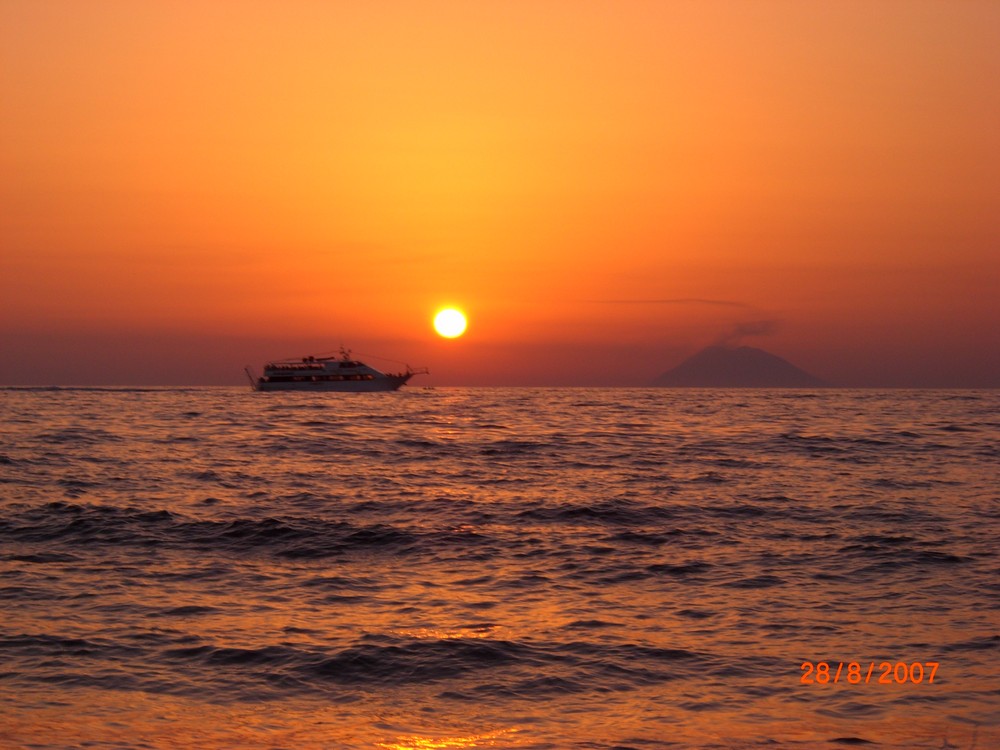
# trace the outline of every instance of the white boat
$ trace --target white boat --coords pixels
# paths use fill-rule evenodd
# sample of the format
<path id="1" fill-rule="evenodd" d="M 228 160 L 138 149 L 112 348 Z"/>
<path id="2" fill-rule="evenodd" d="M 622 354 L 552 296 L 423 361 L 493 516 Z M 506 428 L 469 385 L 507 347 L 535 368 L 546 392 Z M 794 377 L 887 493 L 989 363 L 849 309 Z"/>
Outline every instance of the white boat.
<path id="1" fill-rule="evenodd" d="M 415 375 L 428 373 L 427 369 L 412 370 L 407 364 L 405 371 L 395 374 L 384 373 L 352 357 L 350 351 L 341 348 L 339 356 L 308 356 L 297 359 L 278 360 L 265 364 L 261 378 L 255 378 L 249 367 L 245 368 L 253 389 L 261 391 L 355 392 L 396 391 Z"/>

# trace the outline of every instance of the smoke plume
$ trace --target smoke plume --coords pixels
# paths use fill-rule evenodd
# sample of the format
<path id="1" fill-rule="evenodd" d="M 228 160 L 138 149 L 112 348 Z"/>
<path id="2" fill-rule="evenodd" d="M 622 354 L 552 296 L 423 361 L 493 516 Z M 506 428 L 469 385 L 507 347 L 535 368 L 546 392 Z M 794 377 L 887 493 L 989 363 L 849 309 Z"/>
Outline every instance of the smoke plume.
<path id="1" fill-rule="evenodd" d="M 774 334 L 779 329 L 779 320 L 763 320 L 738 322 L 728 331 L 724 333 L 713 343 L 718 346 L 734 347 L 742 345 L 744 339 L 750 337 L 766 336 Z"/>

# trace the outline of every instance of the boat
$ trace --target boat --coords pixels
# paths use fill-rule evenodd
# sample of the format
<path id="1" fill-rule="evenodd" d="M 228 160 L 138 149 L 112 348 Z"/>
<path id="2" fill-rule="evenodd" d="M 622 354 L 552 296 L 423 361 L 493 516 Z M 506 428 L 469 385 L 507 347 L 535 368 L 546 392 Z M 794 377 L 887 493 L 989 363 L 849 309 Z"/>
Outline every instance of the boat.
<path id="1" fill-rule="evenodd" d="M 311 355 L 296 359 L 275 360 L 264 365 L 262 377 L 255 378 L 248 365 L 245 369 L 253 389 L 257 391 L 355 392 L 380 392 L 397 390 L 415 375 L 429 373 L 426 368 L 412 369 L 407 365 L 405 371 L 394 374 L 385 373 L 354 358 L 349 350 L 341 348 L 338 356 Z"/>

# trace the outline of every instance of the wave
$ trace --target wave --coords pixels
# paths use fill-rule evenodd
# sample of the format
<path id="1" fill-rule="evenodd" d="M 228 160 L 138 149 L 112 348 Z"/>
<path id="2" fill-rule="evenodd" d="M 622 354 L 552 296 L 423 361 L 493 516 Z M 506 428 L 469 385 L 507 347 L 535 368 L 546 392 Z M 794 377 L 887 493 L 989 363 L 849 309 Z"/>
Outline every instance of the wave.
<path id="1" fill-rule="evenodd" d="M 706 670 L 717 670 L 724 659 L 684 649 L 656 647 L 632 643 L 598 643 L 579 640 L 534 643 L 482 638 L 411 639 L 385 635 L 367 635 L 344 647 L 332 650 L 292 642 L 254 647 L 240 647 L 179 634 L 151 631 L 125 639 L 60 637 L 44 634 L 20 634 L 0 638 L 0 646 L 13 664 L 30 662 L 36 666 L 34 680 L 79 686 L 175 693 L 196 697 L 223 695 L 235 700 L 256 700 L 298 693 L 361 691 L 446 683 L 451 697 L 502 696 L 529 700 L 553 693 L 606 693 L 698 677 Z"/>
<path id="2" fill-rule="evenodd" d="M 462 530 L 417 530 L 384 523 L 364 524 L 306 516 L 269 516 L 262 518 L 238 518 L 230 520 L 195 520 L 173 511 L 72 503 L 57 501 L 0 518 L 0 539 L 24 543 L 62 544 L 72 549 L 101 545 L 128 547 L 199 549 L 242 554 L 260 554 L 289 558 L 320 558 L 373 549 L 404 554 L 446 543 L 465 545 L 485 542 L 484 534 Z"/>
<path id="3" fill-rule="evenodd" d="M 626 498 L 617 498 L 587 503 L 575 503 L 571 502 L 555 503 L 549 501 L 533 503 L 528 508 L 516 512 L 515 518 L 546 522 L 556 522 L 591 523 L 615 525 L 633 525 L 640 526 L 672 519 L 677 515 L 677 511 L 668 507 L 646 503 Z"/>

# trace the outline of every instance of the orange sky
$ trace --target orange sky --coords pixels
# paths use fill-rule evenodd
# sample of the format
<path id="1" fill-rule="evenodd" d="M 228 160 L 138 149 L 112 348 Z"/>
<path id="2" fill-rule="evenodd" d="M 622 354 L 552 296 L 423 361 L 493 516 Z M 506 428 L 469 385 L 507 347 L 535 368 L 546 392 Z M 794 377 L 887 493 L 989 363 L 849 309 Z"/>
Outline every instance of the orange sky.
<path id="1" fill-rule="evenodd" d="M 203 2 L 2 0 L 0 24 L 0 384 L 239 383 L 243 363 L 347 346 L 432 369 L 422 384 L 643 384 L 699 348 L 761 320 L 766 334 L 743 338 L 836 383 L 851 385 L 1000 385 L 1000 4 L 992 0 L 630 1 Z M 468 310 L 470 331 L 455 342 L 438 339 L 429 324 L 435 309 L 450 301 Z"/>

